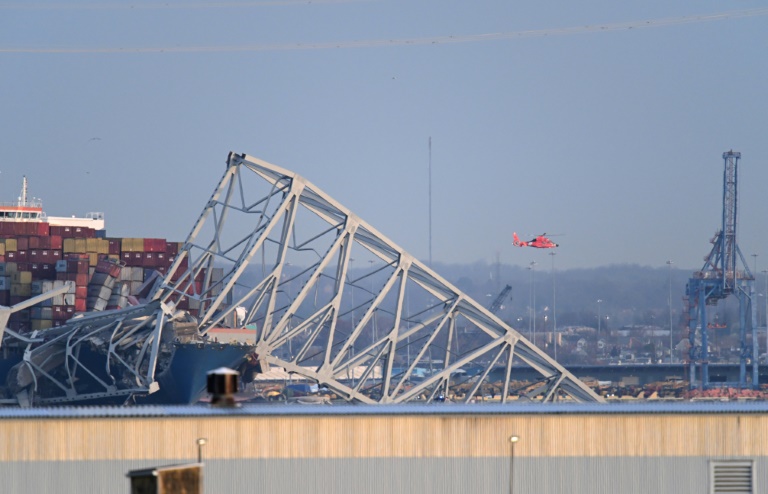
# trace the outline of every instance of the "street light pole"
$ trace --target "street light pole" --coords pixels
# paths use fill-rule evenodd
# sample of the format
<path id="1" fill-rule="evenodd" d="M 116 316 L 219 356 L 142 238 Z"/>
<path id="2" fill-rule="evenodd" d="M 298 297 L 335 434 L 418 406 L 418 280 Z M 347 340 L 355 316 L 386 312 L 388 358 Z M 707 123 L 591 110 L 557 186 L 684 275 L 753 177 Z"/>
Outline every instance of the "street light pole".
<path id="1" fill-rule="evenodd" d="M 552 260 L 552 269 L 553 291 L 553 309 L 552 313 L 553 319 L 553 335 L 554 355 L 554 359 L 557 360 L 557 350 L 558 344 L 557 340 L 556 319 L 556 292 L 555 263 L 554 263 L 556 252 L 550 252 L 549 254 Z"/>
<path id="2" fill-rule="evenodd" d="M 530 264 L 532 272 L 532 289 L 533 311 L 533 323 L 532 321 L 533 327 L 533 345 L 536 346 L 536 303 L 535 280 L 535 267 L 537 263 L 533 260 Z"/>
<path id="3" fill-rule="evenodd" d="M 768 270 L 763 270 L 765 277 L 765 322 L 764 326 L 766 329 L 766 333 L 767 347 L 768 345 Z M 758 364 L 759 362 L 759 349 L 758 351 Z M 768 352 L 768 348 L 766 351 Z"/>
<path id="4" fill-rule="evenodd" d="M 514 452 L 516 443 L 519 441 L 519 437 L 516 435 L 512 435 L 509 439 L 511 445 L 510 458 L 510 475 L 509 494 L 514 494 Z"/>
<path id="5" fill-rule="evenodd" d="M 198 438 L 196 442 L 198 447 L 198 463 L 202 463 L 202 446 L 206 444 L 208 439 L 204 438 Z"/>
<path id="6" fill-rule="evenodd" d="M 669 267 L 669 294 L 668 303 L 669 313 L 670 335 L 670 364 L 674 363 L 673 362 L 673 337 L 672 333 L 673 331 L 672 308 L 672 269 L 673 261 L 669 260 L 665 262 Z"/>
<path id="7" fill-rule="evenodd" d="M 601 308 L 602 299 L 597 299 L 598 319 L 598 339 L 600 338 L 601 332 L 601 313 L 600 306 Z"/>

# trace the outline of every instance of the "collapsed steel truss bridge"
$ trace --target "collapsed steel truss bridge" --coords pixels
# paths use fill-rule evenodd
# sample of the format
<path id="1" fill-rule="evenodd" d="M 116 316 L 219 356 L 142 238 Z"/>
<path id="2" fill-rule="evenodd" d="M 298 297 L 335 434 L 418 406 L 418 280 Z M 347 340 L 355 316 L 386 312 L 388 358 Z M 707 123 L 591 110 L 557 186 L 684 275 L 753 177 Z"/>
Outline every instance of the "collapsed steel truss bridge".
<path id="1" fill-rule="evenodd" d="M 516 366 L 529 366 L 540 372 L 541 382 L 525 393 L 551 402 L 566 397 L 579 401 L 600 401 L 599 396 L 523 336 L 300 175 L 246 155 L 230 154 L 226 172 L 191 232 L 185 246 L 153 298 L 165 302 L 184 293 L 200 306 L 199 325 L 203 333 L 232 317 L 239 306 L 246 309 L 243 325 L 255 329 L 256 351 L 263 371 L 274 365 L 321 383 L 350 401 L 366 403 L 391 403 L 452 398 L 470 402 L 484 392 L 483 386 L 493 379 L 501 383 L 500 395 L 503 402 L 514 391 Z M 224 266 L 222 281 L 194 283 L 213 266 Z M 180 277 L 173 274 L 183 266 L 189 267 Z"/>
<path id="2" fill-rule="evenodd" d="M 23 350 L 23 361 L 15 367 L 6 387 L 19 403 L 118 402 L 155 393 L 164 386 L 158 376 L 169 370 L 179 335 L 198 346 L 210 344 L 209 330 L 234 325 L 253 330 L 249 348 L 255 368 L 263 373 L 276 366 L 326 386 L 351 403 L 386 403 L 451 401 L 472 402 L 494 393 L 505 403 L 510 399 L 552 401 L 604 401 L 587 386 L 522 335 L 301 176 L 253 157 L 231 153 L 222 177 L 165 277 L 158 277 L 142 304 L 121 310 L 88 313 L 60 327 L 25 336 L 6 331 L 3 346 Z M 516 369 L 534 369 L 541 378 L 534 384 L 516 379 Z M 195 312 L 179 309 L 183 298 Z"/>

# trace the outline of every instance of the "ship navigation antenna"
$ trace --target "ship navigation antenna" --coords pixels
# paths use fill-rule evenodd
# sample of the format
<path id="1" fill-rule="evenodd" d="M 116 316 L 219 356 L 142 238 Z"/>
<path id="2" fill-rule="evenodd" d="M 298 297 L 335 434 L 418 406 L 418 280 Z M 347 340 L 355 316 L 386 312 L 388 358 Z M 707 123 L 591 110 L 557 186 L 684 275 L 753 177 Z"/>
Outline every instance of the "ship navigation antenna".
<path id="1" fill-rule="evenodd" d="M 26 205 L 27 201 L 27 197 L 28 183 L 26 177 L 27 176 L 23 176 L 22 188 L 21 192 L 21 196 L 19 199 L 20 204 L 18 204 L 22 206 Z"/>

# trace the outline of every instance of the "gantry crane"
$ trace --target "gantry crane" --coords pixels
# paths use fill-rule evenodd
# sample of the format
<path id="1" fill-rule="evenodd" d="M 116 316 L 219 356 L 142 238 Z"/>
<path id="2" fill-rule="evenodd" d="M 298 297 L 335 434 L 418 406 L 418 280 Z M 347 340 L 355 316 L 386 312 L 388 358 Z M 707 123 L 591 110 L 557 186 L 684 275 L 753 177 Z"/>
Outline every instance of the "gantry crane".
<path id="1" fill-rule="evenodd" d="M 511 285 L 506 285 L 499 294 L 490 306 L 489 310 L 492 314 L 496 314 L 511 291 L 512 289 Z"/>
<path id="2" fill-rule="evenodd" d="M 709 358 L 709 344 L 707 316 L 707 306 L 716 306 L 719 301 L 733 295 L 739 300 L 740 365 L 739 387 L 748 387 L 746 372 L 747 363 L 751 361 L 753 368 L 751 383 L 752 388 L 758 387 L 758 369 L 756 345 L 757 341 L 752 315 L 752 302 L 754 277 L 750 271 L 739 248 L 736 240 L 737 222 L 737 176 L 740 153 L 731 150 L 723 154 L 724 164 L 722 225 L 711 241 L 713 248 L 705 258 L 704 266 L 689 279 L 686 289 L 690 350 L 690 387 L 709 387 L 710 383 L 708 370 Z M 752 330 L 752 344 L 748 346 L 747 337 L 747 330 Z M 696 371 L 697 364 L 702 369 L 697 382 Z"/>

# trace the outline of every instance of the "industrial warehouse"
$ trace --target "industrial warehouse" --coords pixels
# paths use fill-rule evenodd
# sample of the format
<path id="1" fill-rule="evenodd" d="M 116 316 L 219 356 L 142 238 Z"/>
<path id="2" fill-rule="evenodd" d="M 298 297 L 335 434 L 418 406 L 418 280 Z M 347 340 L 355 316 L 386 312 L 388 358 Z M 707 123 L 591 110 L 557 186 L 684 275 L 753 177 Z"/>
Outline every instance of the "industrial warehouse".
<path id="1" fill-rule="evenodd" d="M 332 406 L 156 407 L 110 408 L 0 409 L 0 468 L 4 492 L 129 492 L 131 471 L 181 466 L 199 466 L 207 494 L 240 492 L 301 493 L 409 493 L 484 494 L 513 493 L 539 494 L 652 493 L 758 493 L 768 484 L 768 406 L 765 402 L 729 403 L 581 404 Z"/>

